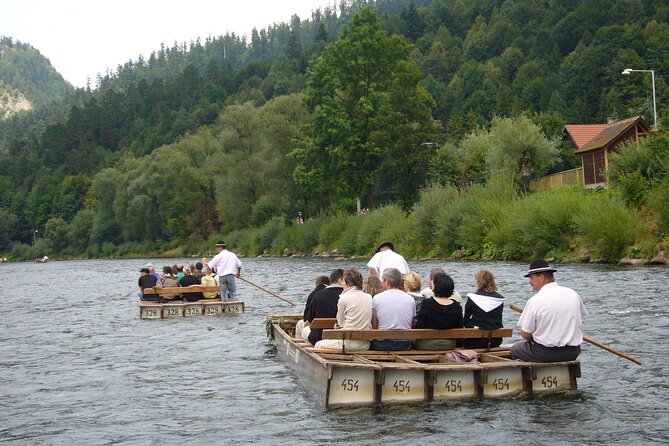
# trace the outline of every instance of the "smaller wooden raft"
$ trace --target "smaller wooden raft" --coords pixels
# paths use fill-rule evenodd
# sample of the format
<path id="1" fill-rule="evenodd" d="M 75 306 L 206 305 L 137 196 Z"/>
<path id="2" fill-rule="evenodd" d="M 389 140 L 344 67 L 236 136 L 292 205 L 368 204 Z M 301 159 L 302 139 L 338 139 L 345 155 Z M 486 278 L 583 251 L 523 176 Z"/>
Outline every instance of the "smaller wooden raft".
<path id="1" fill-rule="evenodd" d="M 236 314 L 245 312 L 245 305 L 243 301 L 231 301 L 223 302 L 217 298 L 215 299 L 204 299 L 193 302 L 184 302 L 179 299 L 163 303 L 159 303 L 151 301 L 140 301 L 139 306 L 141 319 L 156 319 L 175 318 L 195 316 L 207 316 L 227 314 Z M 202 292 L 211 292 L 218 291 L 220 287 L 214 286 L 209 287 L 198 287 L 148 288 L 144 289 L 144 295 L 178 294 L 185 295 L 183 294 Z"/>

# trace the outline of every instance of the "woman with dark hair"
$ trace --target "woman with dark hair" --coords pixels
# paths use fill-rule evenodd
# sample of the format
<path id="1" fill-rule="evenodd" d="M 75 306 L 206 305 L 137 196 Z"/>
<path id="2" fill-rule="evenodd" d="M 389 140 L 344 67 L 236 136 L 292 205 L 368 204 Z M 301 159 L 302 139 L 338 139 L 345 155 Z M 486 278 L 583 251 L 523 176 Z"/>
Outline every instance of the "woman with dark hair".
<path id="1" fill-rule="evenodd" d="M 176 276 L 172 272 L 172 266 L 163 266 L 163 274 L 156 286 L 156 288 L 165 288 L 180 287 L 180 283 Z M 165 301 L 170 301 L 180 299 L 180 294 L 162 294 L 158 296 L 156 302 L 162 303 Z"/>
<path id="2" fill-rule="evenodd" d="M 492 272 L 486 269 L 482 269 L 476 273 L 475 278 L 477 292 L 467 294 L 468 299 L 465 305 L 464 325 L 468 328 L 478 328 L 486 330 L 498 329 L 503 327 L 502 316 L 505 298 L 495 291 L 497 290 L 494 276 Z M 477 348 L 498 347 L 502 342 L 502 338 L 491 338 L 489 343 L 487 339 L 465 339 L 464 346 L 468 348 Z"/>
<path id="3" fill-rule="evenodd" d="M 454 283 L 451 277 L 446 274 L 440 273 L 433 277 L 434 291 L 435 296 L 423 301 L 420 310 L 417 315 L 417 322 L 415 328 L 443 329 L 462 328 L 463 324 L 462 308 L 460 304 L 450 298 L 453 294 L 454 288 Z M 422 350 L 446 350 L 456 348 L 456 341 L 452 339 L 420 339 L 415 341 L 415 348 Z"/>

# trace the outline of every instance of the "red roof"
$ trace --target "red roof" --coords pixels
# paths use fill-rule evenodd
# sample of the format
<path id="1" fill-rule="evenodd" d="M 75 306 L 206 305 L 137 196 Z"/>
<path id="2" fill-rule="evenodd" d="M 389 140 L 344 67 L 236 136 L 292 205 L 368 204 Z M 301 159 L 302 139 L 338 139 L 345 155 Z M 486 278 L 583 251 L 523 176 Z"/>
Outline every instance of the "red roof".
<path id="1" fill-rule="evenodd" d="M 577 147 L 578 150 L 590 141 L 609 126 L 606 124 L 568 124 L 564 127 L 569 136 Z"/>
<path id="2" fill-rule="evenodd" d="M 615 122 L 607 126 L 605 130 L 601 132 L 589 141 L 583 146 L 576 150 L 575 153 L 580 153 L 598 149 L 605 147 L 618 139 L 625 136 L 629 130 L 638 125 L 639 127 L 639 131 L 642 135 L 646 135 L 650 131 L 650 127 L 641 116 L 637 116 L 630 118 Z"/>

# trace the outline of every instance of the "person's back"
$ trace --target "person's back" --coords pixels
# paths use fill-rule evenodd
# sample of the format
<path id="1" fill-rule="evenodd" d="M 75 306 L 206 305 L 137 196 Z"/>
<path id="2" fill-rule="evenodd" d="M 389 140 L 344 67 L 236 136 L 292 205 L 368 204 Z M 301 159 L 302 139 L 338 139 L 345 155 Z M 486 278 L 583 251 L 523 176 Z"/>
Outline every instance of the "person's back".
<path id="1" fill-rule="evenodd" d="M 335 269 L 330 276 L 330 285 L 315 294 L 312 301 L 310 315 L 308 322 L 312 322 L 316 318 L 335 318 L 337 314 L 337 306 L 339 297 L 343 290 L 343 269 Z M 322 329 L 315 329 L 313 330 L 309 327 L 305 327 L 302 332 L 302 337 L 307 340 L 313 345 L 322 339 Z"/>
<path id="2" fill-rule="evenodd" d="M 417 316 L 416 328 L 433 329 L 443 329 L 463 328 L 463 321 L 462 308 L 460 304 L 452 299 L 454 288 L 454 283 L 450 276 L 443 274 L 437 274 L 433 279 L 435 297 L 427 299 L 423 302 L 421 309 Z M 456 347 L 456 341 L 452 339 L 420 339 L 415 342 L 416 348 L 422 350 L 444 350 L 451 349 Z"/>
<path id="3" fill-rule="evenodd" d="M 395 268 L 387 268 L 382 275 L 382 281 L 386 290 L 374 296 L 372 300 L 373 310 L 372 326 L 377 329 L 394 330 L 411 329 L 416 316 L 415 303 L 413 298 L 405 292 L 399 289 L 402 283 L 402 273 Z M 371 348 L 375 350 L 405 350 L 410 349 L 412 344 L 410 340 L 394 340 L 374 339 L 371 344 Z"/>
<path id="4" fill-rule="evenodd" d="M 401 255 L 394 251 L 394 245 L 390 242 L 384 242 L 377 248 L 376 252 L 367 265 L 369 269 L 370 275 L 377 275 L 382 276 L 385 270 L 391 268 L 397 269 L 401 274 L 405 274 L 410 271 L 407 262 Z"/>
<path id="5" fill-rule="evenodd" d="M 553 273 L 558 270 L 550 267 L 544 259 L 537 259 L 531 263 L 529 271 L 525 276 L 529 278 L 532 287 L 536 294 L 529 299 L 518 321 L 521 336 L 524 340 L 513 345 L 511 351 L 511 358 L 526 361 L 543 362 L 575 360 L 580 352 L 580 345 L 583 341 L 582 330 L 583 318 L 587 315 L 587 311 L 579 295 L 572 289 L 560 286 L 554 282 Z"/>
<path id="6" fill-rule="evenodd" d="M 476 273 L 475 280 L 477 288 L 476 292 L 467 294 L 468 299 L 465 305 L 464 326 L 467 328 L 478 328 L 486 330 L 492 330 L 502 328 L 504 324 L 502 320 L 504 304 L 504 297 L 496 291 L 497 289 L 494 277 L 491 271 L 483 269 Z M 490 339 L 466 339 L 464 343 L 465 348 L 477 348 L 496 347 L 502 344 L 502 338 L 494 338 Z"/>
<path id="7" fill-rule="evenodd" d="M 141 268 L 140 271 L 140 276 L 138 280 L 138 285 L 140 289 L 140 300 L 153 301 L 155 300 L 155 295 L 151 295 L 145 296 L 143 292 L 145 288 L 154 288 L 157 284 L 157 279 L 151 275 L 148 268 Z"/>
<path id="8" fill-rule="evenodd" d="M 191 285 L 201 285 L 201 280 L 197 277 L 191 274 L 190 267 L 184 267 L 183 269 L 184 277 L 180 278 L 179 282 L 182 287 L 187 287 Z M 203 292 L 196 292 L 194 293 L 183 293 L 183 300 L 190 302 L 194 302 L 204 298 Z"/>
<path id="9" fill-rule="evenodd" d="M 176 276 L 172 274 L 172 267 L 166 265 L 163 269 L 163 274 L 157 284 L 157 287 L 162 288 L 167 288 L 180 287 L 180 284 Z M 165 300 L 169 300 L 168 301 L 177 299 L 181 296 L 178 294 L 162 294 L 156 299 L 159 303 Z"/>
<path id="10" fill-rule="evenodd" d="M 211 269 L 207 266 L 204 271 L 204 274 L 200 280 L 203 286 L 213 287 L 218 285 L 215 279 L 211 274 Z M 211 291 L 207 292 L 203 292 L 204 299 L 214 299 L 219 295 L 218 291 Z"/>

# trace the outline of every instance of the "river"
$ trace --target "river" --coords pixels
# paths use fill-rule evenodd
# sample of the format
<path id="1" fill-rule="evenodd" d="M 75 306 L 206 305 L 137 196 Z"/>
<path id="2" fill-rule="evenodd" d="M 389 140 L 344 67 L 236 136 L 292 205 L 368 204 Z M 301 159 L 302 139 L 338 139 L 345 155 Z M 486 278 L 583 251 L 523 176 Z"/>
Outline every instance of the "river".
<path id="1" fill-rule="evenodd" d="M 157 265 L 195 262 L 190 259 L 161 259 L 54 261 L 44 264 L 22 263 L 1 264 L 2 332 L 0 339 L 0 443 L 15 444 L 157 445 L 168 444 L 455 444 L 459 445 L 504 444 L 669 444 L 669 414 L 667 370 L 669 314 L 669 269 L 665 267 L 625 267 L 598 265 L 557 265 L 556 281 L 579 291 L 588 309 L 585 335 L 644 361 L 643 367 L 586 343 L 581 354 L 582 372 L 578 390 L 551 396 L 475 400 L 462 402 L 324 411 L 291 370 L 278 359 L 273 344 L 266 338 L 264 321 L 268 314 L 301 312 L 314 278 L 336 267 L 364 267 L 365 261 L 312 258 L 243 258 L 242 276 L 299 305 L 294 307 L 240 280 L 237 287 L 247 306 L 244 314 L 159 320 L 140 320 L 137 302 L 137 272 L 148 260 Z M 495 272 L 499 289 L 508 302 L 522 307 L 532 292 L 524 276 L 526 263 L 409 261 L 411 268 L 425 277 L 432 267 L 444 266 L 462 294 L 473 291 L 473 274 L 482 266 Z M 505 326 L 515 326 L 518 315 L 508 308 L 504 312 Z"/>

